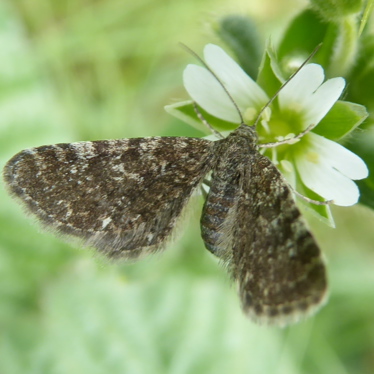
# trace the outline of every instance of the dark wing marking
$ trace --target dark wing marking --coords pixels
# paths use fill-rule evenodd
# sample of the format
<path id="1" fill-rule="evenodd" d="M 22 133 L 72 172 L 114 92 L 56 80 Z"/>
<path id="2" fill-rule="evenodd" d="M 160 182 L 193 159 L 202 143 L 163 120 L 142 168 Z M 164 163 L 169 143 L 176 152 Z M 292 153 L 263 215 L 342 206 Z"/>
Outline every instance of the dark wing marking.
<path id="1" fill-rule="evenodd" d="M 242 186 L 236 214 L 240 219 L 235 223 L 232 247 L 232 272 L 239 284 L 239 291 L 244 311 L 253 319 L 259 322 L 282 325 L 294 322 L 314 312 L 326 298 L 327 285 L 325 268 L 319 248 L 311 234 L 308 230 L 294 201 L 290 191 L 276 167 L 265 157 L 258 155 L 255 162 L 249 163 L 252 169 L 247 169 L 249 175 L 244 175 L 241 181 Z"/>
<path id="2" fill-rule="evenodd" d="M 170 235 L 177 219 L 191 196 L 211 167 L 212 151 L 212 142 L 201 139 L 178 137 L 154 137 L 105 141 L 85 142 L 45 146 L 22 151 L 10 160 L 4 170 L 4 177 L 10 191 L 26 205 L 27 209 L 36 215 L 44 225 L 60 233 L 78 237 L 112 257 L 135 258 L 143 253 L 156 251 Z"/>

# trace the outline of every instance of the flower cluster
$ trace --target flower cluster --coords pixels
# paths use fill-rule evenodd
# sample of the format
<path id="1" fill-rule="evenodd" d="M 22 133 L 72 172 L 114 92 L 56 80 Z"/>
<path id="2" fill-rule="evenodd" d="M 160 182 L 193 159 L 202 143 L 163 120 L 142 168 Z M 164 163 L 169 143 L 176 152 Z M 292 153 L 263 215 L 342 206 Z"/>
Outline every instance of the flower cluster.
<path id="1" fill-rule="evenodd" d="M 269 149 L 266 154 L 281 170 L 291 185 L 314 192 L 324 200 L 333 200 L 334 204 L 342 206 L 354 205 L 359 199 L 359 190 L 353 181 L 367 177 L 368 170 L 364 162 L 356 155 L 341 145 L 319 134 L 313 129 L 294 144 L 287 144 Z M 252 125 L 260 112 L 269 100 L 269 96 L 252 78 L 247 75 L 239 65 L 218 46 L 210 44 L 204 48 L 204 58 L 211 72 L 204 67 L 189 64 L 184 72 L 184 85 L 191 98 L 203 109 L 212 116 L 228 122 L 240 124 L 240 116 L 232 101 L 216 78 L 221 81 L 237 105 L 246 123 Z M 317 126 L 338 100 L 345 86 L 344 78 L 333 78 L 324 82 L 324 72 L 322 66 L 315 64 L 307 64 L 283 87 L 271 105 L 262 114 L 257 126 L 260 143 L 274 142 L 287 138 L 291 138 L 305 130 L 312 125 Z"/>

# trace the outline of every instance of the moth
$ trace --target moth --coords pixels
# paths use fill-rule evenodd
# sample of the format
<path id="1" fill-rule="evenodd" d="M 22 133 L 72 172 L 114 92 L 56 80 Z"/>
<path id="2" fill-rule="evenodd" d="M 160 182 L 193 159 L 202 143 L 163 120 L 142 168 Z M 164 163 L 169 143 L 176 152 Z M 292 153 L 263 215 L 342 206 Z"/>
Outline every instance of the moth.
<path id="1" fill-rule="evenodd" d="M 315 312 L 326 299 L 327 284 L 325 267 L 319 247 L 306 225 L 295 203 L 292 190 L 278 170 L 267 157 L 260 154 L 255 126 L 243 123 L 226 138 L 215 141 L 200 138 L 178 137 L 156 137 L 57 144 L 28 149 L 16 154 L 4 167 L 4 179 L 10 193 L 47 227 L 59 234 L 76 237 L 82 240 L 84 245 L 94 247 L 111 258 L 132 259 L 160 251 L 174 231 L 177 222 L 194 192 L 201 188 L 207 174 L 211 173 L 210 188 L 203 207 L 201 219 L 201 235 L 206 248 L 224 263 L 232 278 L 237 283 L 243 311 L 254 321 L 274 325 L 287 325 Z"/>

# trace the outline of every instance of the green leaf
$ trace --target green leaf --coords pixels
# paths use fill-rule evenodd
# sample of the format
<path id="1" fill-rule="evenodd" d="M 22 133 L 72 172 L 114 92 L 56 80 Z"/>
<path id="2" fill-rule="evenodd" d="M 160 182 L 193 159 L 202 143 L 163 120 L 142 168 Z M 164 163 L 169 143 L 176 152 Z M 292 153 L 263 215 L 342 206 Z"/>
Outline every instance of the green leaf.
<path id="1" fill-rule="evenodd" d="M 360 190 L 360 198 L 359 202 L 373 209 L 374 209 L 374 141 L 374 127 L 369 128 L 371 129 L 364 130 L 360 133 L 355 135 L 345 146 L 364 160 L 369 170 L 369 175 L 366 179 L 362 180 L 356 182 Z"/>
<path id="2" fill-rule="evenodd" d="M 237 57 L 241 66 L 247 74 L 255 80 L 257 76 L 262 54 L 262 43 L 260 43 L 260 37 L 253 21 L 247 17 L 235 15 L 230 15 L 221 20 L 216 31 L 220 37 L 231 49 Z"/>
<path id="3" fill-rule="evenodd" d="M 316 62 L 325 66 L 327 57 L 331 51 L 331 47 L 327 45 L 325 39 L 329 26 L 328 24 L 322 22 L 313 10 L 307 9 L 294 18 L 287 30 L 280 44 L 278 52 L 279 58 L 282 62 L 282 66 L 285 71 L 292 72 L 290 69 L 294 65 L 290 62 L 294 60 L 300 63 L 304 61 L 308 57 L 318 44 L 324 41 L 324 44 L 313 59 Z"/>
<path id="4" fill-rule="evenodd" d="M 313 131 L 318 134 L 332 140 L 338 140 L 342 138 L 352 131 L 358 126 L 367 118 L 368 114 L 365 107 L 361 105 L 344 101 L 337 101 L 327 114 Z"/>
<path id="5" fill-rule="evenodd" d="M 299 14 L 292 22 L 280 44 L 279 51 L 279 55 L 283 70 L 287 73 L 291 71 L 308 57 L 317 45 L 323 43 L 317 54 L 313 57 L 313 61 L 321 65 L 325 68 L 326 74 L 329 77 L 346 75 L 352 67 L 357 58 L 358 27 L 356 18 L 354 16 L 342 18 L 338 21 L 324 21 L 320 15 L 312 9 L 308 9 Z"/>
<path id="6" fill-rule="evenodd" d="M 342 18 L 350 15 L 359 13 L 362 9 L 363 4 L 363 0 L 311 0 L 311 5 L 324 19 L 329 20 L 338 20 Z"/>
<path id="7" fill-rule="evenodd" d="M 349 80 L 349 89 L 347 93 L 347 99 L 354 102 L 357 102 L 366 106 L 369 111 L 372 123 L 373 119 L 373 114 L 370 112 L 374 112 L 374 92 L 373 88 L 374 84 L 374 62 L 373 58 L 374 50 L 374 35 L 371 34 L 362 39 L 360 55 L 356 62 L 355 66 L 350 75 Z"/>
<path id="8" fill-rule="evenodd" d="M 194 109 L 193 101 L 189 100 L 190 101 L 186 101 L 168 105 L 164 107 L 167 112 L 172 115 L 206 134 L 210 134 L 209 128 L 199 119 Z M 226 131 L 235 129 L 239 125 L 234 123 L 233 123 L 219 119 L 211 115 L 204 110 L 199 106 L 197 107 L 204 118 L 211 126 L 215 128 L 219 131 Z"/>

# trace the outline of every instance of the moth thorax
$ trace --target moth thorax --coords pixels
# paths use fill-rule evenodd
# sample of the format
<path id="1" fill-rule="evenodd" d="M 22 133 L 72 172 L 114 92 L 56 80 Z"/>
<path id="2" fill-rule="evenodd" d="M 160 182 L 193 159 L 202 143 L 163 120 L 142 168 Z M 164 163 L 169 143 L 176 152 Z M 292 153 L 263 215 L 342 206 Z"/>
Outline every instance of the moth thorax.
<path id="1" fill-rule="evenodd" d="M 258 136 L 256 130 L 254 126 L 250 126 L 243 123 L 230 135 L 234 136 L 238 136 L 246 139 L 247 143 L 252 146 L 257 145 L 258 141 Z"/>

